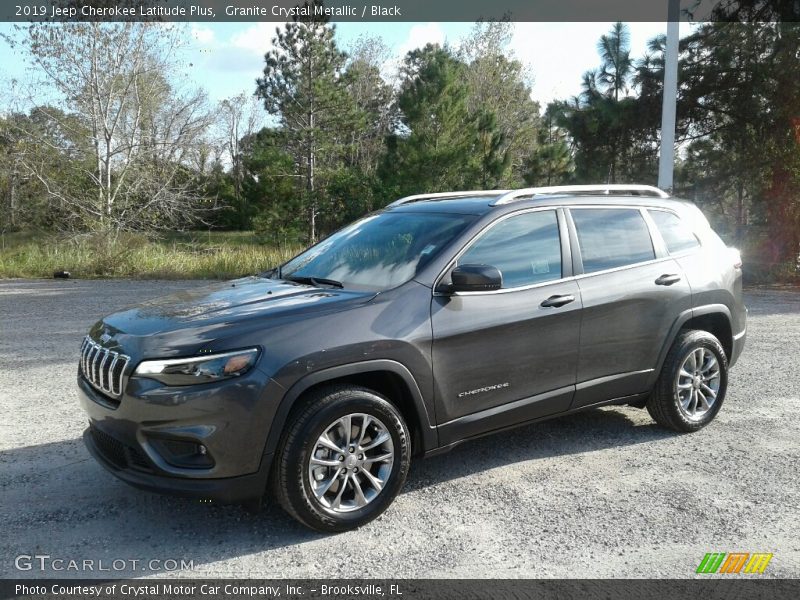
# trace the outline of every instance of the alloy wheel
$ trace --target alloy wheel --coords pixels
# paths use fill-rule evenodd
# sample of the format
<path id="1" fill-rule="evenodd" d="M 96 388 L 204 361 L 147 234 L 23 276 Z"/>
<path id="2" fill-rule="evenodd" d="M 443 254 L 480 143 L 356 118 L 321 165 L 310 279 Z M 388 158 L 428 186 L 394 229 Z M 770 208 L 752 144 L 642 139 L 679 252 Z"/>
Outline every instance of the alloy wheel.
<path id="1" fill-rule="evenodd" d="M 696 347 L 688 354 L 681 365 L 675 383 L 675 391 L 681 411 L 687 418 L 693 421 L 701 420 L 712 408 L 716 402 L 720 387 L 721 377 L 719 363 L 714 353 L 703 347 Z"/>
<path id="2" fill-rule="evenodd" d="M 370 414 L 354 413 L 343 416 L 329 425 L 318 438 L 308 459 L 308 476 L 313 495 L 326 511 L 337 513 L 346 513 L 360 509 L 372 502 L 379 495 L 386 484 L 391 473 L 395 458 L 392 436 L 383 422 Z"/>

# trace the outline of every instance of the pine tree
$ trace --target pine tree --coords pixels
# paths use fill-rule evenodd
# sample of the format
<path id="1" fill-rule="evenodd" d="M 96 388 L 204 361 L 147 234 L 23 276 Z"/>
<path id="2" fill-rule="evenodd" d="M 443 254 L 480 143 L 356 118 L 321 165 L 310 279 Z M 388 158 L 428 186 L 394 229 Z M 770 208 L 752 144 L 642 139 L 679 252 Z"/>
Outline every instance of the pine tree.
<path id="1" fill-rule="evenodd" d="M 475 148 L 477 137 L 476 119 L 470 115 L 466 102 L 465 65 L 454 57 L 448 49 L 429 44 L 424 48 L 409 52 L 405 60 L 398 103 L 402 114 L 400 132 L 389 140 L 389 150 L 382 173 L 386 181 L 393 182 L 392 194 L 472 188 L 477 183 L 479 170 Z"/>
<path id="2" fill-rule="evenodd" d="M 478 118 L 477 125 L 477 151 L 480 161 L 479 168 L 480 172 L 479 176 L 481 189 L 492 189 L 498 187 L 510 163 L 511 155 L 506 143 L 506 136 L 499 130 L 497 117 L 494 112 L 485 109 Z"/>
<path id="3" fill-rule="evenodd" d="M 352 104 L 341 78 L 346 59 L 345 53 L 339 50 L 334 39 L 334 26 L 328 24 L 327 18 L 314 15 L 314 7 L 323 3 L 319 0 L 303 4 L 311 16 L 295 15 L 294 20 L 278 30 L 273 42 L 274 48 L 266 53 L 263 76 L 257 80 L 257 95 L 262 98 L 267 112 L 278 117 L 281 126 L 287 135 L 287 149 L 294 158 L 297 169 L 297 176 L 303 178 L 310 242 L 317 239 L 317 219 L 320 209 L 318 182 L 319 166 L 326 167 L 326 157 L 336 155 L 330 148 L 336 144 L 343 117 Z"/>
<path id="4" fill-rule="evenodd" d="M 481 138 L 486 139 L 487 112 L 491 114 L 492 126 L 498 147 L 494 152 L 501 163 L 495 162 L 495 158 L 489 159 L 498 167 L 503 167 L 491 177 L 496 181 L 489 187 L 518 187 L 524 178 L 526 169 L 526 161 L 537 142 L 540 127 L 539 104 L 531 99 L 532 73 L 515 55 L 510 45 L 515 25 L 507 20 L 477 22 L 468 36 L 463 39 L 458 50 L 457 57 L 466 65 L 467 107 L 471 115 L 478 120 Z M 479 146 L 484 147 L 484 141 L 479 141 Z"/>

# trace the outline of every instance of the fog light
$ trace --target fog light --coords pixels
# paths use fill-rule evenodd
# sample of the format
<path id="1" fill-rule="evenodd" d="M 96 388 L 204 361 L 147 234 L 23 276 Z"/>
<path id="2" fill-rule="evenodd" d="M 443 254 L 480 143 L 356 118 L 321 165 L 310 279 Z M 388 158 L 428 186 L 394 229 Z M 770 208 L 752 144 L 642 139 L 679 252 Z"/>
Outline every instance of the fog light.
<path id="1" fill-rule="evenodd" d="M 205 445 L 193 441 L 176 439 L 158 438 L 151 438 L 152 447 L 160 454 L 167 463 L 173 466 L 183 468 L 210 468 L 214 466 L 215 462 L 208 449 Z"/>

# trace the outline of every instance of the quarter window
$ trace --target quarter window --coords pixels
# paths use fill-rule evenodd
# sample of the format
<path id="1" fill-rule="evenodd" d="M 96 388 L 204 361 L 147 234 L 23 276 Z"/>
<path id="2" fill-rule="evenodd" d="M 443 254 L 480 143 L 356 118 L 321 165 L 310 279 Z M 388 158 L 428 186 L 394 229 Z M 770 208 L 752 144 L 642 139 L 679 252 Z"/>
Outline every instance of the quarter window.
<path id="1" fill-rule="evenodd" d="M 672 213 L 659 210 L 650 210 L 649 213 L 656 225 L 670 253 L 676 253 L 700 246 L 699 242 L 691 230 L 679 217 Z"/>
<path id="2" fill-rule="evenodd" d="M 652 260 L 656 257 L 647 225 L 639 210 L 602 208 L 598 209 L 571 209 L 571 214 L 576 227 L 585 274 Z"/>
<path id="3" fill-rule="evenodd" d="M 489 228 L 459 259 L 458 264 L 481 264 L 494 266 L 503 274 L 503 288 L 514 288 L 562 278 L 562 260 L 557 217 L 554 210 L 523 213 L 506 219 Z"/>

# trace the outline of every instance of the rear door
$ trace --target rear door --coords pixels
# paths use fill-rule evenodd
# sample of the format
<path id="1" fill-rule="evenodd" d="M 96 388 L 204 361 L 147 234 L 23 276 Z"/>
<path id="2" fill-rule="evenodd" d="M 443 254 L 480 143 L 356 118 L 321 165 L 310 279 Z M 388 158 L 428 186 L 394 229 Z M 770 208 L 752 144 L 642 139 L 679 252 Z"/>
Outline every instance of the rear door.
<path id="1" fill-rule="evenodd" d="M 691 290 L 679 264 L 666 253 L 656 235 L 657 243 L 653 243 L 653 233 L 644 210 L 632 207 L 586 207 L 569 208 L 577 280 L 583 301 L 576 393 L 572 407 L 576 408 L 604 400 L 629 396 L 647 391 L 662 348 L 673 324 L 681 313 L 691 308 Z"/>
<path id="2" fill-rule="evenodd" d="M 496 291 L 433 295 L 432 304 L 433 356 L 437 419 L 440 423 L 440 440 L 443 444 L 515 423 L 567 410 L 571 402 L 575 383 L 581 301 L 578 286 L 572 278 L 566 240 L 568 236 L 565 213 L 554 209 L 535 209 L 512 214 L 492 223 L 470 244 L 444 276 L 443 281 L 448 282 L 449 272 L 456 264 L 484 264 L 496 267 L 503 274 L 503 288 Z"/>

